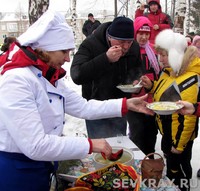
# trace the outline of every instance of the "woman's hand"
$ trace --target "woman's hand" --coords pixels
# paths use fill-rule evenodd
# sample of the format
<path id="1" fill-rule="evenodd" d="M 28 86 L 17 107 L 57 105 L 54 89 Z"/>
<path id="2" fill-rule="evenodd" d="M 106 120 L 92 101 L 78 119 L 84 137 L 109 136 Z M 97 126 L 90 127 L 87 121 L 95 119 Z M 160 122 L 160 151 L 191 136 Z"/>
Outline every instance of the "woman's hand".
<path id="1" fill-rule="evenodd" d="M 180 104 L 184 106 L 183 108 L 177 111 L 179 113 L 183 115 L 192 115 L 195 111 L 194 105 L 192 103 L 185 101 L 179 101 L 175 103 Z"/>
<path id="2" fill-rule="evenodd" d="M 148 94 L 145 95 L 140 97 L 127 99 L 127 109 L 130 110 L 138 112 L 143 113 L 150 115 L 154 115 L 154 112 L 146 107 L 147 103 L 148 104 L 145 100 L 147 99 L 148 95 Z"/>
<path id="3" fill-rule="evenodd" d="M 91 139 L 92 143 L 92 152 L 101 153 L 101 152 L 105 153 L 107 159 L 108 158 L 109 158 L 112 152 L 112 148 L 108 142 L 104 139 Z"/>

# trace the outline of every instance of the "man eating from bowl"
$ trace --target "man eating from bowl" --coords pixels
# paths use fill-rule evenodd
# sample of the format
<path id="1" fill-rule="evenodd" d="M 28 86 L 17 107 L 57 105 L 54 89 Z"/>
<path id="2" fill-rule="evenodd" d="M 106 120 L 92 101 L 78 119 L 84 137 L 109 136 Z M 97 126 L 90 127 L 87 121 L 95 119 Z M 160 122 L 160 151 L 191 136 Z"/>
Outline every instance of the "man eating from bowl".
<path id="1" fill-rule="evenodd" d="M 116 87 L 120 85 L 132 84 L 134 80 L 138 80 L 143 73 L 140 55 L 140 50 L 138 44 L 134 40 L 133 20 L 121 16 L 116 18 L 111 22 L 104 23 L 98 27 L 96 31 L 88 38 L 83 41 L 74 57 L 71 68 L 71 76 L 74 82 L 79 85 L 82 85 L 82 96 L 88 100 L 94 99 L 103 100 L 125 97 L 131 97 L 131 93 L 124 93 Z M 118 134 L 126 135 L 127 122 L 125 117 L 121 117 L 97 120 L 86 120 L 87 133 L 90 138 L 114 137 Z"/>

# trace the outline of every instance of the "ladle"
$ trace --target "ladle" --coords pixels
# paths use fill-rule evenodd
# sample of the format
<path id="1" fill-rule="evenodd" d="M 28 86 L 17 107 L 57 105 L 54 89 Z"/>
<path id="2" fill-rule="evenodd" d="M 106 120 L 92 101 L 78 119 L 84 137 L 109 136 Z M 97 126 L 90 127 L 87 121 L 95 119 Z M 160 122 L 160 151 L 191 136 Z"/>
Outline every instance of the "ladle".
<path id="1" fill-rule="evenodd" d="M 108 159 L 108 160 L 112 161 L 116 161 L 122 157 L 123 153 L 123 149 L 121 149 L 115 153 L 111 153 L 110 157 L 108 158 L 107 159 L 105 154 L 106 153 L 101 152 L 102 156 L 105 160 Z"/>

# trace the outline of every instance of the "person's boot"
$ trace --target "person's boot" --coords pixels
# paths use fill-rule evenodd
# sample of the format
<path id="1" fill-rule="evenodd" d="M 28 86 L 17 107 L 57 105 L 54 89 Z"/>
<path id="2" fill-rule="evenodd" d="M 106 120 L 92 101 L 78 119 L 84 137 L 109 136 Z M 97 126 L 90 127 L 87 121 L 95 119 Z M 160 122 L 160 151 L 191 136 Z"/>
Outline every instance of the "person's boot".
<path id="1" fill-rule="evenodd" d="M 197 172 L 197 177 L 200 178 L 200 168 Z"/>

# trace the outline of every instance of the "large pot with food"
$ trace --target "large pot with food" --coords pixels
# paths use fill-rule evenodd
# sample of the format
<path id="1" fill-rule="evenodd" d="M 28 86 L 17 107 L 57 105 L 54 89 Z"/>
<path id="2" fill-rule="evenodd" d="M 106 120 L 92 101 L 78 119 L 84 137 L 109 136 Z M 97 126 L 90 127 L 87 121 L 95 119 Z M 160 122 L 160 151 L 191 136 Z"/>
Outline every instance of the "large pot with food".
<path id="1" fill-rule="evenodd" d="M 119 157 L 119 159 L 115 161 L 111 161 L 107 159 L 105 160 L 101 154 L 102 153 L 96 153 L 93 155 L 94 165 L 96 170 L 100 168 L 102 168 L 111 164 L 115 162 L 119 162 L 129 166 L 132 166 L 134 162 L 134 156 L 133 151 L 130 150 L 130 149 L 119 147 L 112 147 L 112 152 L 114 153 L 120 150 L 121 149 L 123 149 L 123 153 L 121 157 L 120 159 Z"/>

